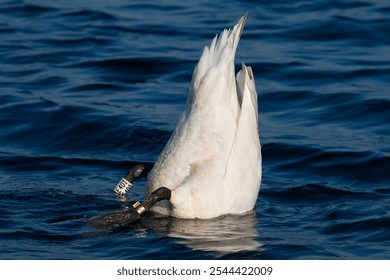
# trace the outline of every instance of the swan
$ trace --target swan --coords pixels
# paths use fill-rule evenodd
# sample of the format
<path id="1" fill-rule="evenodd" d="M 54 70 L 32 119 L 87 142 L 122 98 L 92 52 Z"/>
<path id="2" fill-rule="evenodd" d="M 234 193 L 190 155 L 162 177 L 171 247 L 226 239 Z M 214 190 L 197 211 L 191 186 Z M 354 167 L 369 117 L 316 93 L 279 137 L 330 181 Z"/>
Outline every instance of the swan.
<path id="1" fill-rule="evenodd" d="M 235 78 L 235 68 L 234 61 L 237 46 L 247 18 L 246 13 L 233 28 L 222 32 L 213 39 L 210 46 L 205 46 L 201 57 L 194 70 L 188 97 L 183 114 L 179 120 L 176 128 L 152 169 L 147 176 L 146 194 L 150 197 L 155 195 L 154 199 L 149 199 L 148 208 L 155 212 L 180 218 L 193 219 L 208 219 L 227 214 L 241 214 L 252 210 L 256 202 L 261 182 L 262 170 L 261 149 L 258 128 L 258 119 L 257 96 L 252 68 L 243 64 Z M 162 194 L 165 200 L 158 202 L 163 197 L 156 197 Z"/>
<path id="2" fill-rule="evenodd" d="M 115 193 L 123 200 L 135 180 L 147 176 L 146 197 L 144 201 L 135 203 L 132 208 L 90 218 L 89 222 L 96 227 L 110 228 L 116 230 L 125 229 L 138 223 L 149 210 L 165 215 L 186 219 L 209 219 L 229 214 L 242 214 L 252 210 L 256 202 L 260 187 L 262 174 L 262 161 L 258 125 L 257 93 L 252 69 L 244 64 L 235 77 L 234 59 L 237 46 L 247 18 L 246 13 L 233 28 L 222 32 L 213 39 L 210 46 L 206 46 L 195 68 L 185 109 L 171 137 L 151 170 L 147 172 L 145 166 L 141 164 L 133 167 L 114 189 Z"/>

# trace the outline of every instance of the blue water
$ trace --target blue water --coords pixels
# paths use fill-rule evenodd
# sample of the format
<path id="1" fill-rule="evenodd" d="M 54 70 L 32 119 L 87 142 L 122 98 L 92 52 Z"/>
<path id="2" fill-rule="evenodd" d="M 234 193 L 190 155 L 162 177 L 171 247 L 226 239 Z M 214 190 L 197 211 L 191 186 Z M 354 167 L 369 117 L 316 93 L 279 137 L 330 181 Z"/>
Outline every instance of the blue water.
<path id="1" fill-rule="evenodd" d="M 96 0 L 92 1 L 13 0 L 0 3 L 0 259 L 390 259 L 390 2 L 385 0 L 335 1 L 318 0 L 312 1 L 224 1 L 152 1 Z M 192 72 L 204 46 L 225 27 L 232 27 L 247 10 L 249 17 L 237 53 L 237 66 L 243 61 L 253 67 L 259 96 L 259 125 L 263 155 L 263 180 L 254 212 L 243 216 L 227 216 L 205 221 L 147 217 L 139 225 L 119 232 L 93 227 L 87 221 L 89 217 L 123 209 L 130 203 L 118 200 L 112 190 L 133 164 L 142 163 L 151 167 L 169 138 L 184 107 Z M 143 200 L 146 181 L 142 179 L 131 189 L 130 200 Z"/>

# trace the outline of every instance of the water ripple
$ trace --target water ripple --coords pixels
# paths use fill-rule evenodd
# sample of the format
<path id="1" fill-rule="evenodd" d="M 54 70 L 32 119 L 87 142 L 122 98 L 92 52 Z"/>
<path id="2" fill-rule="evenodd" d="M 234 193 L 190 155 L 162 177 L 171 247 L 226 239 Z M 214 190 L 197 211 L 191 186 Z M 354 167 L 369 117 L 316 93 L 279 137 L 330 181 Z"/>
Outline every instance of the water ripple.
<path id="1" fill-rule="evenodd" d="M 224 1 L 187 2 L 163 1 L 156 3 L 95 0 L 74 2 L 41 0 L 35 1 L 11 0 L 0 2 L 0 87 L 0 242 L 2 259 L 176 259 L 358 259 L 363 258 L 388 259 L 390 156 L 389 71 L 390 67 L 388 25 L 389 4 L 385 0 L 361 1 L 251 1 L 243 0 L 231 2 L 228 10 Z M 111 190 L 132 165 L 141 163 L 150 168 L 168 140 L 185 105 L 191 75 L 204 46 L 222 29 L 231 26 L 247 10 L 249 17 L 237 53 L 237 68 L 242 60 L 253 68 L 259 95 L 259 125 L 263 155 L 263 180 L 255 210 L 240 217 L 228 216 L 208 221 L 186 221 L 150 216 L 134 228 L 118 232 L 94 228 L 86 222 L 88 218 L 114 211 L 122 211 L 134 201 L 143 199 L 146 180 L 136 181 L 128 200 L 119 200 Z"/>

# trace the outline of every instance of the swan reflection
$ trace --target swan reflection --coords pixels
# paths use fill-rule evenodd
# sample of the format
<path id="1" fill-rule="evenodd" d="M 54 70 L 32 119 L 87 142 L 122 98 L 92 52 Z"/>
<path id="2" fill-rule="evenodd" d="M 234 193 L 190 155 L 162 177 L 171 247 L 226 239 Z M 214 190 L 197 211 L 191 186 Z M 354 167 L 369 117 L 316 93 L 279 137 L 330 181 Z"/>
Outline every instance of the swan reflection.
<path id="1" fill-rule="evenodd" d="M 180 219 L 169 217 L 150 217 L 144 220 L 144 225 L 153 229 L 156 234 L 171 237 L 176 239 L 175 243 L 184 245 L 189 248 L 196 250 L 207 251 L 218 257 L 229 254 L 250 251 L 257 251 L 261 245 L 257 240 L 259 234 L 256 228 L 257 219 L 255 213 L 251 212 L 243 215 L 227 215 L 212 219 L 203 220 L 199 219 Z"/>

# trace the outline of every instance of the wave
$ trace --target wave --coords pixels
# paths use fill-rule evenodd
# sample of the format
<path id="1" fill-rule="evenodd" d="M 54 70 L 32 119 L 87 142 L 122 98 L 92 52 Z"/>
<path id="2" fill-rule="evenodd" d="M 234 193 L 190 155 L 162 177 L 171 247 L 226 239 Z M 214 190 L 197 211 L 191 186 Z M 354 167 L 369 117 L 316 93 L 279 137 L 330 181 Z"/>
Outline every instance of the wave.
<path id="1" fill-rule="evenodd" d="M 263 158 L 270 173 L 274 172 L 284 174 L 294 174 L 294 178 L 298 173 L 301 180 L 305 179 L 309 182 L 315 178 L 323 182 L 333 181 L 338 182 L 342 182 L 347 179 L 357 184 L 362 185 L 369 183 L 372 185 L 385 185 L 390 182 L 390 178 L 385 171 L 390 162 L 390 157 L 384 154 L 374 153 L 370 151 L 364 151 L 332 150 L 319 147 L 295 145 L 283 143 L 267 143 L 262 146 Z"/>
<path id="2" fill-rule="evenodd" d="M 20 0 L 11 0 L 0 3 L 1 22 L 0 101 L 0 239 L 3 256 L 10 258 L 148 258 L 227 259 L 388 258 L 387 245 L 390 152 L 388 78 L 389 69 L 387 25 L 388 3 L 384 1 L 316 1 L 241 1 L 230 2 L 230 10 L 223 1 L 168 3 L 164 1 L 151 4 L 95 1 L 93 6 L 80 2 L 40 1 L 36 4 Z M 126 208 L 133 199 L 142 200 L 146 181 L 142 178 L 133 189 L 127 202 L 118 200 L 111 190 L 132 165 L 141 163 L 150 168 L 168 140 L 185 105 L 192 72 L 204 46 L 223 28 L 231 26 L 247 9 L 250 13 L 239 47 L 237 63 L 244 61 L 253 68 L 259 95 L 259 123 L 263 155 L 263 180 L 253 217 L 226 217 L 207 223 L 202 222 L 153 220 L 123 232 L 98 231 L 85 225 L 86 218 Z M 221 232 L 216 241 L 212 228 Z M 237 225 L 242 225 L 243 231 L 236 235 Z M 240 244 L 249 250 L 240 250 Z"/>

